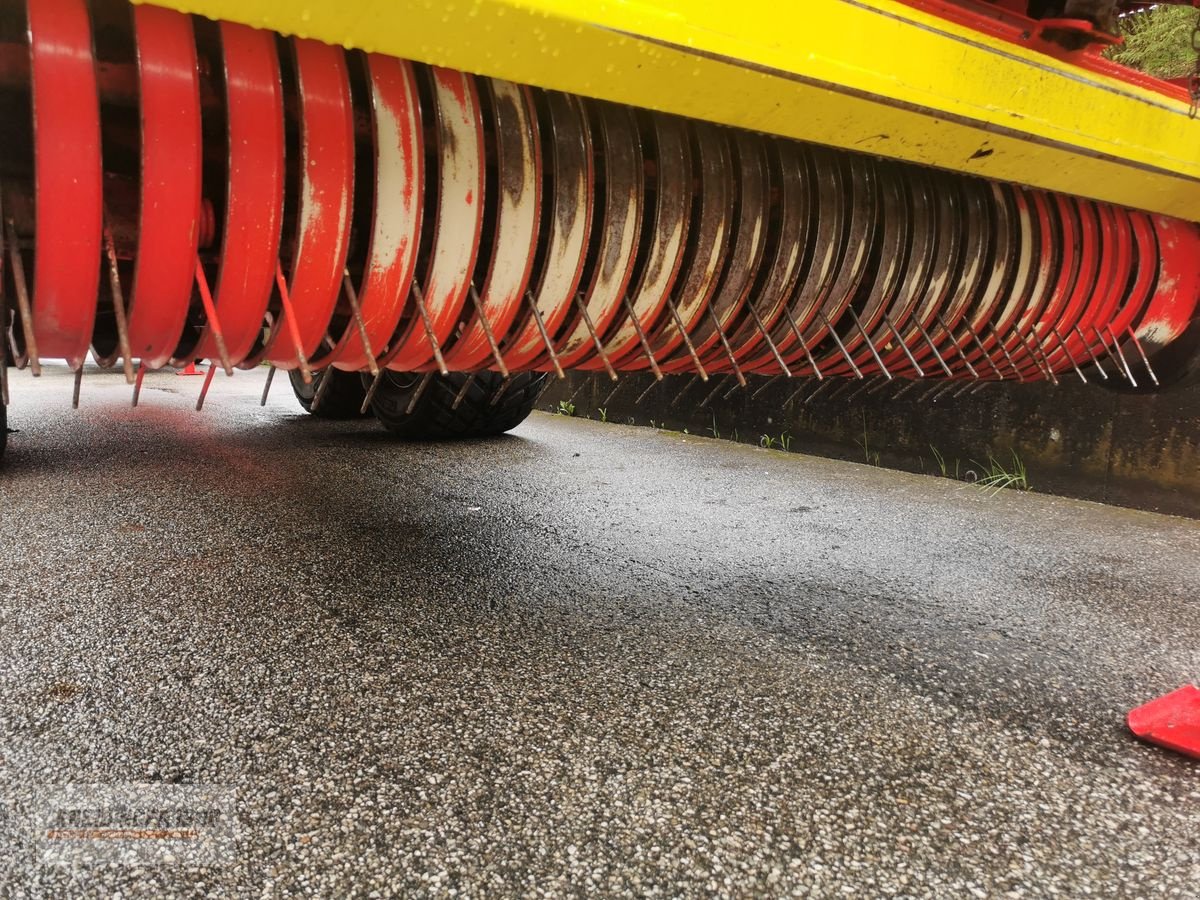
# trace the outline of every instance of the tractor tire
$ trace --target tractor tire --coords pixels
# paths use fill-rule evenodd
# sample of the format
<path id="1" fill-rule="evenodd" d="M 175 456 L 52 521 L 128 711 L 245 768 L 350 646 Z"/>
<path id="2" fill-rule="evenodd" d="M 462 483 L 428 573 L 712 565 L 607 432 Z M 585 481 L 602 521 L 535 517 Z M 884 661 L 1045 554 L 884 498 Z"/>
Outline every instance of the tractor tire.
<path id="1" fill-rule="evenodd" d="M 386 372 L 372 400 L 371 408 L 381 423 L 396 437 L 414 440 L 445 440 L 495 437 L 514 428 L 528 417 L 547 383 L 548 376 L 541 373 L 520 373 L 508 379 L 496 372 L 485 371 L 473 374 L 459 373 L 429 376 L 423 391 L 420 386 L 427 376 L 417 373 Z M 455 409 L 455 402 L 461 392 L 463 396 Z"/>
<path id="2" fill-rule="evenodd" d="M 364 415 L 361 410 L 365 395 L 365 388 L 358 374 L 330 368 L 313 374 L 312 384 L 304 384 L 302 373 L 297 369 L 289 370 L 288 374 L 294 394 L 304 410 L 318 418 L 341 420 L 358 418 Z M 333 379 L 326 390 L 318 407 L 314 411 L 313 403 L 325 377 Z"/>

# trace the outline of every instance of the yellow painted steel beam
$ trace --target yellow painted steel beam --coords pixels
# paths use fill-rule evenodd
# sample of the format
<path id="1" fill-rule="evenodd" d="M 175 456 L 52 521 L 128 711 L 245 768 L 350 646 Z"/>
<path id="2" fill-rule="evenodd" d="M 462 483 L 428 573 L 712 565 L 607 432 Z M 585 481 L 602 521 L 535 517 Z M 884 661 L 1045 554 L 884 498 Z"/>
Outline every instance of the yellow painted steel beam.
<path id="1" fill-rule="evenodd" d="M 161 5 L 428 63 L 953 170 L 1065 192 L 1200 221 L 1200 120 L 1190 120 L 1186 104 L 959 26 L 891 0 L 599 0 L 287 0 L 157 0 Z"/>

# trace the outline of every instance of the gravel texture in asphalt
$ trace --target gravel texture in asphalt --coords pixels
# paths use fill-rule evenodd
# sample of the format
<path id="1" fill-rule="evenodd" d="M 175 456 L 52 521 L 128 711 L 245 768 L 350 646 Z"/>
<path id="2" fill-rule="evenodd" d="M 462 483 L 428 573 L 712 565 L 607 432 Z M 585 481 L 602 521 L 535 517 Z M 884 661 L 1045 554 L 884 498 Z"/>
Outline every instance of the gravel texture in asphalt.
<path id="1" fill-rule="evenodd" d="M 80 410 L 70 409 L 70 376 L 53 370 L 39 381 L 13 373 L 10 446 L 0 484 L 0 897 L 97 895 L 388 896 L 422 892 L 482 896 L 599 892 L 620 896 L 787 893 L 936 896 L 1196 896 L 1200 882 L 1200 767 L 1134 740 L 1122 726 L 1127 709 L 1200 676 L 1200 523 L 1045 496 L 984 492 L 959 483 L 668 433 L 536 414 L 508 438 L 456 445 L 394 443 L 372 422 L 323 422 L 303 415 L 280 378 L 265 409 L 257 404 L 265 371 L 216 377 L 203 414 L 192 410 L 200 379 L 150 374 L 137 410 L 120 375 L 85 376 Z M 67 785 L 99 785 L 136 794 L 145 785 L 212 785 L 228 793 L 232 838 L 209 866 L 163 856 L 162 841 L 137 865 L 100 841 L 50 841 L 42 825 Z"/>

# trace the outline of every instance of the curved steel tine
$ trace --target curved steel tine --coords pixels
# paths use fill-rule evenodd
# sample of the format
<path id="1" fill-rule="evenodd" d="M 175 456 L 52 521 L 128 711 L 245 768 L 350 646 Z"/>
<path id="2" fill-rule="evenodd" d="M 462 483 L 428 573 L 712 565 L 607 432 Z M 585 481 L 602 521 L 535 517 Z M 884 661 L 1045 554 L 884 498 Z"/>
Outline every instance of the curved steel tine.
<path id="1" fill-rule="evenodd" d="M 701 401 L 697 408 L 702 408 L 706 406 L 712 398 L 722 391 L 725 386 L 726 382 L 722 381 L 714 386 L 713 390 Z"/>
<path id="2" fill-rule="evenodd" d="M 1072 366 L 1083 383 L 1088 383 L 1086 377 L 1076 362 L 1074 357 L 1056 326 L 1051 326 L 1052 331 L 1058 341 L 1061 348 L 1064 353 L 1071 362 Z"/>
<path id="3" fill-rule="evenodd" d="M 784 312 L 790 327 L 818 381 L 824 380 L 824 376 L 816 362 L 807 344 L 804 340 L 789 304 L 784 304 Z"/>
<path id="4" fill-rule="evenodd" d="M 964 324 L 981 353 L 982 357 L 986 360 L 997 376 L 1000 380 L 1004 380 L 1003 373 L 995 363 L 990 355 L 983 346 L 982 342 L 974 328 L 971 326 L 970 322 L 964 319 Z"/>
<path id="5" fill-rule="evenodd" d="M 1052 370 L 1044 366 L 1040 358 L 1030 345 L 1024 333 L 1018 328 L 1016 332 L 1019 341 L 1026 352 L 1039 370 L 1048 377 L 1056 387 L 1059 383 Z"/>
<path id="6" fill-rule="evenodd" d="M 849 403 L 859 396 L 864 394 L 868 394 L 880 385 L 872 383 L 882 378 L 882 384 L 894 383 L 892 378 L 877 375 L 871 377 L 860 383 L 856 390 L 846 397 L 845 403 Z"/>
<path id="7" fill-rule="evenodd" d="M 451 407 L 452 410 L 457 410 L 470 388 L 474 383 L 477 377 L 476 373 L 472 372 L 464 382 L 462 386 L 456 395 Z"/>
<path id="8" fill-rule="evenodd" d="M 510 376 L 503 379 L 500 387 L 490 400 L 489 406 L 496 406 L 506 393 L 513 379 Z"/>
<path id="9" fill-rule="evenodd" d="M 1131 324 L 1128 328 L 1128 333 L 1132 340 L 1143 362 L 1145 367 L 1155 386 L 1159 386 L 1159 381 L 1139 340 Z"/>
<path id="10" fill-rule="evenodd" d="M 374 396 L 387 370 L 381 367 L 379 371 L 374 377 L 370 386 L 365 394 L 363 403 L 360 408 L 360 414 L 365 415 L 368 413 Z"/>
<path id="11" fill-rule="evenodd" d="M 850 355 L 847 351 L 842 341 L 822 310 L 817 312 L 823 324 L 835 341 L 839 349 L 858 379 L 863 379 L 863 374 Z"/>
<path id="12" fill-rule="evenodd" d="M 887 314 L 884 313 L 883 318 L 889 329 L 904 353 L 920 378 L 927 377 L 923 369 L 919 364 Z"/>
<path id="13" fill-rule="evenodd" d="M 297 322 L 286 281 L 283 275 L 281 264 L 277 261 L 276 274 L 276 282 L 291 338 L 297 355 L 297 360 L 302 373 L 305 384 L 311 384 L 312 374 L 307 357 L 304 352 Z M 266 395 L 265 390 L 262 403 L 265 407 Z M 268 379 L 268 390 L 271 383 Z"/>
<path id="14" fill-rule="evenodd" d="M 708 374 L 703 366 L 698 354 L 679 313 L 673 297 L 669 293 L 666 297 L 666 303 L 670 311 L 675 324 L 695 365 L 698 374 L 702 381 L 708 381 Z"/>
<path id="15" fill-rule="evenodd" d="M 863 326 L 859 317 L 852 307 L 848 307 L 847 310 L 853 318 L 854 322 L 868 347 L 873 357 L 880 368 L 884 376 L 890 381 L 893 377 L 884 364 L 873 343 L 870 337 Z"/>
<path id="16" fill-rule="evenodd" d="M 406 415 L 412 414 L 414 411 L 418 402 L 432 379 L 434 373 L 430 372 L 424 374 L 406 409 Z M 506 383 L 501 387 L 507 387 Z"/>
<path id="17" fill-rule="evenodd" d="M 923 338 L 929 346 L 948 377 L 953 378 L 953 372 L 941 355 L 931 337 L 923 325 L 915 316 L 913 320 Z"/>
<path id="18" fill-rule="evenodd" d="M 131 354 L 124 297 L 120 282 L 116 256 L 111 231 L 106 223 L 103 235 L 105 251 L 108 262 L 109 280 L 120 351 L 123 358 L 123 368 L 127 384 L 132 384 L 135 378 Z"/>
<path id="19" fill-rule="evenodd" d="M 267 402 L 268 397 L 274 378 L 276 371 L 276 366 L 272 363 L 269 367 L 259 405 L 265 407 Z"/>
<path id="20" fill-rule="evenodd" d="M 364 319 L 362 315 L 357 293 L 354 287 L 347 267 L 343 271 L 343 285 L 367 359 L 369 370 L 373 376 L 379 377 L 380 370 L 375 353 L 370 343 Z M 429 319 L 419 287 L 414 277 L 412 284 L 412 288 L 426 331 L 430 338 L 434 354 L 442 370 L 442 374 L 446 374 L 439 347 L 432 334 Z"/>
<path id="21" fill-rule="evenodd" d="M 208 323 L 211 327 L 213 337 L 220 361 L 227 377 L 232 377 L 233 371 L 228 354 L 223 330 L 220 323 L 208 283 L 199 255 L 197 253 L 195 275 Z M 197 409 L 202 407 L 203 397 L 202 393 Z M 207 391 L 207 382 L 203 391 Z"/>
<path id="22" fill-rule="evenodd" d="M 712 307 L 708 306 L 708 312 L 715 330 L 732 366 L 734 375 L 740 384 L 745 385 L 746 381 L 744 376 L 722 327 Z"/>
<path id="23" fill-rule="evenodd" d="M 311 406 L 311 411 L 316 412 L 321 407 L 327 391 L 333 379 L 331 375 L 333 371 L 332 365 L 324 370 L 324 376 L 319 384 Z"/>
<path id="24" fill-rule="evenodd" d="M 75 370 L 73 391 L 72 408 L 77 409 L 79 405 L 83 372 L 84 362 L 81 362 L 79 368 Z"/>
<path id="25" fill-rule="evenodd" d="M 1096 325 L 1091 326 L 1097 338 L 1101 343 L 1113 364 L 1116 369 L 1118 375 L 1125 375 L 1120 362 L 1116 357 L 1108 343 Z"/>
<path id="26" fill-rule="evenodd" d="M 541 313 L 532 292 L 528 289 L 525 295 L 530 308 L 539 333 L 546 348 L 552 364 L 559 379 L 565 379 L 565 374 L 547 330 Z"/>
<path id="27" fill-rule="evenodd" d="M 468 285 L 469 293 L 493 355 L 498 370 L 504 377 L 508 377 L 509 371 L 502 358 L 493 330 L 484 310 L 482 302 L 473 282 Z M 474 375 L 467 383 L 473 383 L 474 379 Z"/>
<path id="28" fill-rule="evenodd" d="M 428 312 L 423 293 L 415 278 L 412 282 L 412 293 L 415 301 L 440 374 L 447 375 L 448 371 Z"/>
<path id="29" fill-rule="evenodd" d="M 722 399 L 727 399 L 733 395 L 737 390 L 746 390 L 748 386 L 735 382 L 723 396 Z"/>
<path id="30" fill-rule="evenodd" d="M 132 407 L 137 407 L 139 402 L 141 390 L 146 370 L 145 363 L 140 361 L 136 374 L 132 399 Z"/>
<path id="31" fill-rule="evenodd" d="M 582 294 L 576 294 L 576 302 L 584 322 L 605 368 L 612 381 L 618 381 L 618 375 L 612 366 L 601 340 L 596 331 Z"/>
<path id="32" fill-rule="evenodd" d="M 635 400 L 635 405 L 639 405 L 643 399 L 661 383 L 659 380 L 653 380 L 650 384 Z"/>
<path id="33" fill-rule="evenodd" d="M 802 378 L 800 387 L 790 395 L 784 402 L 785 407 L 792 403 L 800 394 L 809 389 L 812 385 L 812 379 L 808 378 Z M 818 384 L 823 383 L 823 379 L 816 379 Z"/>
<path id="34" fill-rule="evenodd" d="M 995 327 L 989 324 L 989 329 L 993 337 L 996 341 L 1009 365 L 1011 367 L 1019 382 L 1024 383 L 1025 380 L 1020 370 L 1016 365 L 1012 357 L 1004 343 L 996 332 Z"/>
<path id="35" fill-rule="evenodd" d="M 1046 370 L 1056 375 L 1051 364 L 1042 339 L 1039 332 L 1042 323 L 1039 322 L 1034 324 L 1033 345 L 1036 353 L 1039 355 Z M 1058 382 L 1056 377 L 1053 380 L 1057 386 Z"/>
<path id="36" fill-rule="evenodd" d="M 893 401 L 899 398 L 922 382 L 914 380 L 911 380 L 894 395 L 892 399 Z"/>
<path id="37" fill-rule="evenodd" d="M 792 374 L 782 357 L 778 349 L 763 323 L 754 305 L 753 298 L 749 298 L 746 303 L 746 307 L 754 321 L 756 326 L 763 337 L 776 361 L 786 376 L 790 378 Z"/>
<path id="38" fill-rule="evenodd" d="M 692 375 L 682 389 L 676 393 L 670 402 L 669 407 L 671 408 L 675 407 L 678 402 L 685 393 L 700 379 L 697 375 Z"/>
<path id="39" fill-rule="evenodd" d="M 1094 366 L 1104 379 L 1108 380 L 1108 374 L 1102 365 L 1100 360 L 1093 351 L 1088 340 L 1080 329 L 1078 325 L 1074 325 L 1073 330 L 1080 339 Z"/>
<path id="40" fill-rule="evenodd" d="M 806 404 L 810 402 L 831 385 L 840 380 L 839 379 L 829 378 L 822 381 L 815 391 L 806 397 L 803 402 Z"/>
<path id="41" fill-rule="evenodd" d="M 632 303 L 627 294 L 623 299 L 624 305 L 635 329 L 647 360 L 657 380 L 663 379 L 663 374 L 656 360 L 645 332 Z"/>
<path id="42" fill-rule="evenodd" d="M 774 375 L 767 379 L 751 396 L 751 398 L 757 397 L 771 385 L 784 376 L 780 375 Z"/>
<path id="43" fill-rule="evenodd" d="M 208 369 L 207 369 L 201 391 L 197 401 L 195 409 L 198 412 L 202 410 L 208 390 L 210 386 L 218 364 L 215 360 L 210 360 Z M 316 403 L 314 402 L 313 408 L 316 409 Z"/>
<path id="44" fill-rule="evenodd" d="M 1127 376 L 1132 386 L 1136 387 L 1137 383 L 1134 378 L 1132 372 L 1121 347 L 1112 330 L 1111 325 L 1106 325 L 1109 336 L 1125 370 Z"/>
<path id="45" fill-rule="evenodd" d="M 607 407 L 616 394 L 631 380 L 627 379 L 622 381 L 618 381 L 610 392 L 605 398 L 601 405 Z M 582 387 L 582 384 L 572 395 L 568 402 L 573 402 L 574 398 Z M 659 383 L 654 380 L 653 384 Z"/>
<path id="46" fill-rule="evenodd" d="M 41 376 L 41 369 L 33 323 L 32 311 L 28 291 L 23 261 L 18 248 L 13 218 L 8 218 L 5 223 L 11 263 L 20 319 L 31 372 L 34 377 Z"/>
<path id="47" fill-rule="evenodd" d="M 975 368 L 970 362 L 953 332 L 945 322 L 940 312 L 936 313 L 936 319 L 946 333 L 947 336 L 950 337 L 964 364 L 974 379 L 979 379 L 980 376 Z"/>

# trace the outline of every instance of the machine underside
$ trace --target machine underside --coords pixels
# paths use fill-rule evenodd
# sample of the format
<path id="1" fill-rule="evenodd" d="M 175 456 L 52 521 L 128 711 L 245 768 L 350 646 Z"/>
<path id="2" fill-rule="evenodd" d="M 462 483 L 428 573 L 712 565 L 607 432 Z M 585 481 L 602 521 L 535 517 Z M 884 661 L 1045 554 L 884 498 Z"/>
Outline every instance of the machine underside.
<path id="1" fill-rule="evenodd" d="M 1188 376 L 1195 366 L 1200 290 L 1200 228 L 1180 218 L 535 87 L 117 0 L 31 0 L 0 6 L 0 203 L 5 354 L 20 367 L 59 357 L 81 372 L 86 354 L 128 373 L 208 359 L 228 372 L 265 363 L 293 372 L 299 389 L 325 372 L 365 373 L 352 404 L 384 403 L 398 376 L 416 399 L 431 379 L 457 374 L 458 403 L 478 384 L 530 392 L 538 374 L 576 370 L 746 376 L 1033 381 L 1077 377 L 1148 390 Z"/>

